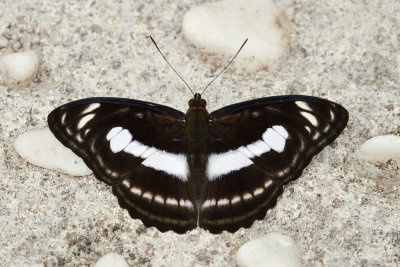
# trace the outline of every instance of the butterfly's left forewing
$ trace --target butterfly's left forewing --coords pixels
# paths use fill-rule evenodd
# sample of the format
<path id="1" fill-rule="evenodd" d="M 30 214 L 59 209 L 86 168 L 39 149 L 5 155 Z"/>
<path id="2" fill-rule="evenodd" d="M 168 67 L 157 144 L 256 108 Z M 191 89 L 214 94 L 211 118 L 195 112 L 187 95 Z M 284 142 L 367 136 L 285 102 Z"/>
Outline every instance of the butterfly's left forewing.
<path id="1" fill-rule="evenodd" d="M 51 130 L 58 139 L 82 158 L 98 179 L 113 186 L 113 192 L 118 198 L 120 205 L 128 210 L 132 217 L 141 219 L 148 226 L 155 226 L 162 231 L 171 230 L 178 232 L 184 232 L 197 226 L 197 213 L 190 187 L 187 185 L 189 173 L 185 149 L 184 136 L 183 113 L 165 106 L 134 100 L 114 98 L 90 98 L 69 103 L 54 110 L 48 115 L 48 123 Z"/>
<path id="2" fill-rule="evenodd" d="M 283 185 L 299 177 L 312 158 L 341 133 L 348 121 L 348 112 L 340 105 L 320 98 L 301 96 L 282 96 L 258 99 L 225 107 L 210 114 L 210 154 L 207 165 L 207 184 L 205 188 L 200 214 L 200 226 L 214 232 L 219 232 L 225 229 L 231 231 L 251 225 L 254 220 L 263 218 L 267 210 L 275 205 L 277 199 L 283 190 Z"/>

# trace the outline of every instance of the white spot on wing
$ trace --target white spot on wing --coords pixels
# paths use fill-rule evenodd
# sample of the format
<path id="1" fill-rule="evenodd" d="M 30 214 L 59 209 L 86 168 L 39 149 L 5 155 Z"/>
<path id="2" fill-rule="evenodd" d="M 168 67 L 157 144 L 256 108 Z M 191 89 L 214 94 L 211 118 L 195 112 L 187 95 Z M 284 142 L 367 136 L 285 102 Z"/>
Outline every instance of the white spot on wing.
<path id="1" fill-rule="evenodd" d="M 268 188 L 271 184 L 273 184 L 272 180 L 267 180 L 264 184 L 264 188 Z"/>
<path id="2" fill-rule="evenodd" d="M 313 140 L 317 140 L 321 135 L 319 132 L 315 132 L 315 133 L 312 137 Z"/>
<path id="3" fill-rule="evenodd" d="M 271 149 L 271 147 L 267 145 L 264 141 L 260 140 L 259 140 L 247 146 L 247 148 L 250 152 L 256 156 L 259 156 L 265 153 L 270 151 Z"/>
<path id="4" fill-rule="evenodd" d="M 237 171 L 254 163 L 251 160 L 240 152 L 236 150 L 231 150 L 224 153 L 218 154 L 211 154 L 208 159 L 207 169 L 206 171 L 208 178 L 210 181 L 214 180 L 223 175 L 225 175 L 233 171 Z"/>
<path id="5" fill-rule="evenodd" d="M 231 200 L 231 204 L 235 204 L 239 202 L 240 202 L 241 198 L 238 196 L 234 196 Z"/>
<path id="6" fill-rule="evenodd" d="M 188 166 L 186 156 L 182 154 L 174 154 L 163 151 L 157 150 L 149 156 L 146 160 L 142 162 L 142 165 L 153 168 L 153 169 L 166 172 L 167 174 L 175 176 L 183 181 L 187 181 L 188 171 Z"/>
<path id="7" fill-rule="evenodd" d="M 286 139 L 287 139 L 289 135 L 285 128 L 284 127 L 279 125 L 276 125 L 272 127 L 275 131 L 277 131 L 280 135 Z"/>
<path id="8" fill-rule="evenodd" d="M 327 124 L 322 131 L 323 133 L 327 133 L 330 128 L 330 126 L 331 125 Z"/>
<path id="9" fill-rule="evenodd" d="M 193 209 L 193 207 L 192 203 L 188 200 L 181 199 L 179 202 L 179 204 L 181 207 L 185 207 L 191 209 Z"/>
<path id="10" fill-rule="evenodd" d="M 61 117 L 61 124 L 63 124 L 64 126 L 66 117 L 66 112 L 64 112 Z"/>
<path id="11" fill-rule="evenodd" d="M 155 201 L 161 204 L 164 204 L 164 198 L 160 195 L 156 195 L 154 198 Z"/>
<path id="12" fill-rule="evenodd" d="M 204 209 L 208 208 L 212 206 L 215 206 L 216 204 L 216 200 L 214 199 L 207 199 L 202 205 L 202 209 Z"/>
<path id="13" fill-rule="evenodd" d="M 136 187 L 131 187 L 130 189 L 131 193 L 132 193 L 138 196 L 141 196 L 142 192 L 142 190 L 140 188 Z"/>
<path id="14" fill-rule="evenodd" d="M 331 110 L 328 112 L 330 113 L 330 117 L 331 121 L 334 121 L 335 117 L 335 115 L 333 111 Z"/>
<path id="15" fill-rule="evenodd" d="M 108 133 L 106 137 L 106 138 L 108 141 L 112 139 L 114 137 L 120 132 L 121 132 L 123 128 L 121 127 L 115 127 L 111 129 Z"/>
<path id="16" fill-rule="evenodd" d="M 112 152 L 117 153 L 121 151 L 126 147 L 128 146 L 132 139 L 132 136 L 129 130 L 125 129 L 121 131 L 115 136 L 110 140 L 110 148 Z"/>
<path id="17" fill-rule="evenodd" d="M 224 206 L 229 204 L 229 200 L 226 198 L 222 198 L 224 199 L 219 199 L 217 203 L 218 206 Z"/>
<path id="18" fill-rule="evenodd" d="M 83 139 L 80 133 L 79 132 L 76 136 L 76 140 L 81 143 L 83 142 Z"/>
<path id="19" fill-rule="evenodd" d="M 130 181 L 128 179 L 124 179 L 122 183 L 122 185 L 123 185 L 127 188 L 129 189 L 130 187 Z"/>
<path id="20" fill-rule="evenodd" d="M 272 128 L 268 128 L 266 132 L 264 133 L 262 137 L 265 143 L 266 143 L 275 151 L 281 153 L 279 152 L 283 152 L 285 145 L 286 139 L 284 138 L 274 130 Z"/>
<path id="21" fill-rule="evenodd" d="M 145 192 L 142 196 L 144 198 L 149 199 L 147 200 L 152 200 L 153 199 L 153 195 L 149 192 Z"/>
<path id="22" fill-rule="evenodd" d="M 251 197 L 253 196 L 249 193 L 245 193 L 244 195 L 243 193 L 243 199 L 246 200 L 253 198 Z"/>
<path id="23" fill-rule="evenodd" d="M 264 189 L 265 188 L 260 187 L 260 188 L 255 189 L 253 193 L 254 193 L 255 196 L 257 196 L 263 193 Z"/>
<path id="24" fill-rule="evenodd" d="M 70 127 L 66 127 L 66 131 L 68 135 L 72 136 L 74 133 L 71 129 Z"/>
<path id="25" fill-rule="evenodd" d="M 305 118 L 314 126 L 318 126 L 318 122 L 316 118 L 313 114 L 306 112 L 300 112 L 301 115 Z"/>
<path id="26" fill-rule="evenodd" d="M 148 147 L 148 149 L 140 156 L 143 158 L 147 158 L 151 156 L 151 155 L 157 151 L 158 150 L 153 147 Z"/>
<path id="27" fill-rule="evenodd" d="M 85 116 L 80 119 L 78 124 L 77 127 L 78 129 L 82 129 L 87 123 L 95 117 L 95 114 L 89 114 Z"/>
<path id="28" fill-rule="evenodd" d="M 263 140 L 259 140 L 246 146 L 242 146 L 237 149 L 242 154 L 250 159 L 256 157 L 260 156 L 265 153 L 270 152 L 271 148 L 278 152 L 282 152 L 284 148 L 287 139 L 289 135 L 285 128 L 280 125 L 276 125 L 271 128 L 267 129 L 262 136 Z"/>
<path id="29" fill-rule="evenodd" d="M 242 146 L 237 149 L 237 150 L 242 153 L 249 158 L 253 158 L 254 156 L 254 154 L 246 147 Z"/>
<path id="30" fill-rule="evenodd" d="M 81 114 L 83 114 L 91 112 L 96 109 L 100 107 L 100 103 L 93 103 L 91 104 L 84 110 L 83 111 Z"/>
<path id="31" fill-rule="evenodd" d="M 176 199 L 168 197 L 166 200 L 166 202 L 168 205 L 177 206 L 178 206 L 178 201 Z"/>
<path id="32" fill-rule="evenodd" d="M 134 140 L 124 149 L 124 152 L 131 154 L 137 157 L 140 157 L 148 148 L 148 146 L 144 145 L 143 144 L 139 142 Z"/>
<path id="33" fill-rule="evenodd" d="M 311 107 L 308 104 L 308 103 L 301 101 L 295 101 L 295 104 L 300 108 L 304 110 L 311 111 L 313 111 Z"/>

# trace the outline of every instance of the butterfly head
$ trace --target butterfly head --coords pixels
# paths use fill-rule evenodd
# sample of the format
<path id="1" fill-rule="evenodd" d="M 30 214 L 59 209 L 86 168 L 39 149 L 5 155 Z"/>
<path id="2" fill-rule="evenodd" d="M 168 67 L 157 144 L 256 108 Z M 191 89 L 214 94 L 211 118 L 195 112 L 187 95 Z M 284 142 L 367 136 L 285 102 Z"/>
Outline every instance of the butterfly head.
<path id="1" fill-rule="evenodd" d="M 201 94 L 197 93 L 196 93 L 193 98 L 189 101 L 189 108 L 205 108 L 206 106 L 206 102 L 205 100 L 201 98 Z"/>

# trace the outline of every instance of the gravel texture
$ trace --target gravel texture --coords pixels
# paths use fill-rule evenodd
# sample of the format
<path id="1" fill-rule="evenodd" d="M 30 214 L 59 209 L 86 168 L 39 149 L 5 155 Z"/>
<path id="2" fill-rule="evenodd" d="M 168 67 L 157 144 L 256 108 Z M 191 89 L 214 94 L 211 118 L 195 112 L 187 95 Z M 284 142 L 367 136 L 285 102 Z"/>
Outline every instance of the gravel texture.
<path id="1" fill-rule="evenodd" d="M 359 176 L 354 170 L 353 152 L 365 141 L 375 136 L 389 134 L 400 135 L 400 5 L 398 0 L 364 1 L 348 1 L 284 0 L 276 3 L 286 12 L 291 24 L 291 55 L 279 71 L 244 74 L 228 70 L 204 95 L 210 111 L 237 102 L 270 95 L 301 94 L 320 96 L 340 103 L 350 111 L 350 121 L 343 134 L 314 159 L 301 177 L 287 186 L 276 207 L 268 212 L 265 219 L 257 222 L 249 229 L 242 229 L 233 234 L 213 235 L 198 229 L 181 236 L 171 232 L 163 234 L 152 228 L 146 229 L 140 221 L 131 219 L 126 211 L 120 208 L 109 187 L 96 180 L 93 176 L 75 177 L 31 165 L 18 156 L 13 145 L 16 136 L 28 130 L 44 128 L 47 114 L 58 105 L 83 97 L 100 96 L 126 97 L 161 103 L 184 111 L 191 95 L 162 59 L 147 37 L 151 33 L 170 61 L 193 88 L 200 90 L 219 70 L 182 37 L 181 24 L 185 12 L 203 1 L 28 1 L 2 0 L 0 4 L 0 54 L 33 49 L 39 54 L 42 62 L 37 78 L 28 86 L 23 88 L 0 86 L 0 240 L 0 262 L 5 266 L 19 266 L 29 264 L 52 266 L 92 265 L 104 254 L 115 252 L 123 256 L 130 265 L 151 266 L 173 265 L 192 266 L 232 266 L 235 262 L 235 253 L 244 242 L 274 231 L 293 237 L 301 251 L 304 266 L 396 266 L 400 261 L 400 196 L 398 186 L 379 183 L 376 179 Z"/>

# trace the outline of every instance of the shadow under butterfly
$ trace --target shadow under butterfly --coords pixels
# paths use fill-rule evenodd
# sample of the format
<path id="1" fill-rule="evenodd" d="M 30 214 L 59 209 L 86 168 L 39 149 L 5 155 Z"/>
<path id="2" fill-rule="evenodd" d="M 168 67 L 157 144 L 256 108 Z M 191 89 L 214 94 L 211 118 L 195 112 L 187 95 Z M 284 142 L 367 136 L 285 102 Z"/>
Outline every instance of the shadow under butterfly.
<path id="1" fill-rule="evenodd" d="M 294 95 L 267 97 L 230 105 L 210 113 L 206 110 L 206 103 L 197 92 L 189 102 L 189 108 L 186 114 L 166 106 L 137 100 L 118 98 L 88 98 L 68 103 L 57 108 L 48 115 L 48 126 L 58 140 L 82 158 L 98 179 L 112 186 L 113 193 L 117 196 L 120 206 L 128 210 L 131 216 L 140 220 L 147 226 L 153 226 L 163 232 L 170 230 L 180 233 L 199 227 L 218 234 L 225 230 L 233 232 L 242 227 L 249 227 L 255 220 L 264 218 L 268 209 L 274 207 L 283 190 L 283 186 L 299 177 L 312 158 L 326 146 L 334 141 L 346 126 L 348 121 L 348 111 L 340 105 L 324 99 L 308 96 Z M 243 47 L 246 41 L 229 63 L 205 88 L 202 93 L 231 63 Z M 160 54 L 165 58 L 151 37 Z"/>

